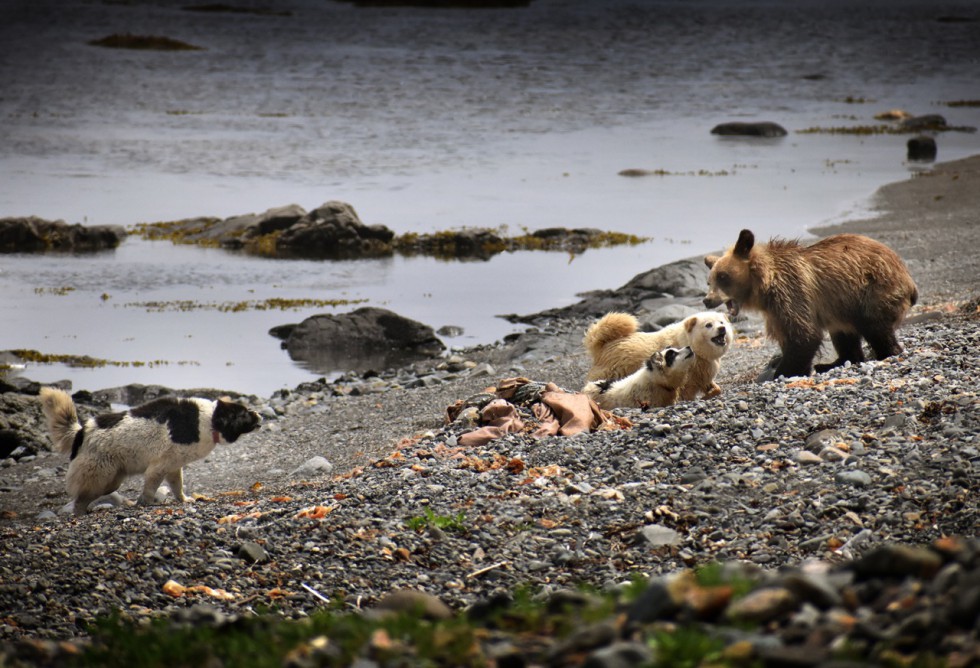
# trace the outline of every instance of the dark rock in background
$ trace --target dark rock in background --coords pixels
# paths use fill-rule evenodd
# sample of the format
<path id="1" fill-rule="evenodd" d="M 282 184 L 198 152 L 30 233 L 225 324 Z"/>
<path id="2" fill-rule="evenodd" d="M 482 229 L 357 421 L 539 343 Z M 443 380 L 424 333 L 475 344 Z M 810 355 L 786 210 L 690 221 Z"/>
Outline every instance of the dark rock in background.
<path id="1" fill-rule="evenodd" d="M 315 315 L 292 327 L 283 344 L 292 359 L 303 363 L 312 370 L 325 372 L 340 369 L 360 370 L 386 368 L 403 364 L 415 360 L 438 356 L 446 349 L 431 327 L 381 308 L 364 307 L 347 314 L 336 315 L 326 314 Z M 285 330 L 276 328 L 280 333 Z"/>
<path id="2" fill-rule="evenodd" d="M 70 225 L 61 220 L 51 221 L 32 216 L 17 218 L 0 218 L 0 252 L 10 252 L 29 253 L 50 251 L 71 252 L 92 252 L 117 248 L 127 234 L 122 227 L 105 225 L 85 226 L 77 223 Z"/>
<path id="3" fill-rule="evenodd" d="M 937 146 L 934 138 L 926 136 L 918 136 L 908 140 L 907 145 L 907 160 L 914 161 L 930 162 L 935 160 L 937 155 Z"/>
<path id="4" fill-rule="evenodd" d="M 711 130 L 711 134 L 723 136 L 741 136 L 764 137 L 770 138 L 786 136 L 787 132 L 783 127 L 776 123 L 765 121 L 758 122 L 728 122 L 717 125 Z"/>

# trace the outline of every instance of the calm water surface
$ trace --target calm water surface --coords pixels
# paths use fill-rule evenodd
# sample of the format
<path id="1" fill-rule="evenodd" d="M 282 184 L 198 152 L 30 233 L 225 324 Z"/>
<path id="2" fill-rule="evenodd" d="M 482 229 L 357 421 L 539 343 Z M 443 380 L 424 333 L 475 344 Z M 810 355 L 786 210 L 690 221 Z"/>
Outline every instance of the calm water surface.
<path id="1" fill-rule="evenodd" d="M 803 128 L 874 124 L 873 114 L 892 108 L 943 115 L 954 125 L 980 125 L 980 109 L 942 104 L 980 98 L 980 9 L 975 2 L 822 2 L 538 0 L 525 9 L 472 11 L 353 7 L 324 0 L 235 3 L 240 7 L 274 7 L 290 16 L 186 12 L 187 0 L 119 3 L 79 0 L 4 0 L 0 13 L 0 216 L 32 215 L 85 223 L 130 224 L 203 215 L 230 216 L 295 203 L 311 209 L 332 198 L 351 202 L 365 223 L 386 225 L 399 233 L 471 226 L 507 227 L 511 232 L 555 226 L 604 228 L 651 237 L 644 246 L 567 254 L 514 253 L 483 262 L 452 263 L 404 258 L 354 262 L 277 261 L 129 238 L 117 251 L 91 256 L 0 256 L 0 349 L 31 348 L 54 354 L 84 354 L 121 362 L 161 362 L 150 366 L 81 370 L 57 366 L 30 366 L 23 374 L 42 381 L 70 378 L 76 389 L 95 389 L 133 382 L 219 387 L 264 395 L 335 370 L 307 370 L 291 362 L 267 329 L 321 312 L 345 312 L 356 305 L 289 311 L 222 312 L 221 305 L 276 297 L 339 300 L 382 306 L 434 326 L 462 325 L 465 335 L 444 341 L 451 347 L 493 342 L 515 329 L 498 314 L 527 313 L 573 302 L 580 291 L 620 286 L 641 270 L 730 244 L 743 226 L 761 235 L 805 236 L 807 227 L 860 215 L 876 187 L 924 168 L 904 162 L 906 135 L 799 134 Z M 167 36 L 205 48 L 200 51 L 161 53 L 96 48 L 86 41 L 123 32 Z M 754 141 L 713 137 L 708 131 L 720 121 L 757 119 L 778 121 L 791 132 L 783 139 Z M 977 134 L 945 133 L 938 138 L 941 160 L 980 152 Z M 672 176 L 631 179 L 616 175 L 622 168 L 666 169 Z M 201 309 L 156 311 L 144 306 L 155 301 L 193 301 Z"/>

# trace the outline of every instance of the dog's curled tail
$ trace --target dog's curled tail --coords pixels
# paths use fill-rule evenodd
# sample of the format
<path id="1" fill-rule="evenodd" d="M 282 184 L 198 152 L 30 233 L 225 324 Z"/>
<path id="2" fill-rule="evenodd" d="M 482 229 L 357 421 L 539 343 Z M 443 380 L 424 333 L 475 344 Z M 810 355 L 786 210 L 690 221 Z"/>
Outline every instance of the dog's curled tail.
<path id="1" fill-rule="evenodd" d="M 639 330 L 639 322 L 633 315 L 619 312 L 612 312 L 605 315 L 589 327 L 584 337 L 584 345 L 593 359 L 597 359 L 604 347 L 614 341 L 630 336 Z"/>
<path id="2" fill-rule="evenodd" d="M 73 400 L 67 393 L 59 389 L 48 387 L 42 387 L 39 394 L 42 410 L 47 420 L 49 434 L 56 451 L 63 453 L 70 453 L 77 433 L 82 429 Z"/>

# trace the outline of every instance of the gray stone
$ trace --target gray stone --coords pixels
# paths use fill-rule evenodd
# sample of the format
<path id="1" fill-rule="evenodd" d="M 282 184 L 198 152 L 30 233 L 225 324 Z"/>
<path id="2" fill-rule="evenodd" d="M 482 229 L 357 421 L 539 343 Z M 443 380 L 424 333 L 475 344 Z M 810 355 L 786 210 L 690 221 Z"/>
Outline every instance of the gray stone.
<path id="1" fill-rule="evenodd" d="M 380 224 L 371 226 L 362 224 L 351 205 L 341 202 L 328 202 L 284 229 L 276 240 L 276 250 L 280 253 L 309 256 L 337 258 L 374 257 L 390 255 L 393 251 L 392 242 L 395 233 Z"/>
<path id="2" fill-rule="evenodd" d="M 907 145 L 907 157 L 908 161 L 928 162 L 934 161 L 937 156 L 937 146 L 934 138 L 926 136 L 918 136 L 908 140 Z"/>
<path id="3" fill-rule="evenodd" d="M 334 469 L 333 464 L 324 457 L 320 456 L 316 456 L 311 458 L 295 469 L 290 473 L 290 477 L 297 479 L 301 479 L 318 475 L 329 473 Z"/>
<path id="4" fill-rule="evenodd" d="M 896 434 L 901 432 L 907 420 L 906 416 L 900 413 L 896 413 L 889 416 L 885 419 L 879 432 L 880 436 Z"/>
<path id="5" fill-rule="evenodd" d="M 910 131 L 939 130 L 944 130 L 949 128 L 947 121 L 941 114 L 926 114 L 924 115 L 914 116 L 901 120 L 900 127 L 904 130 Z"/>
<path id="6" fill-rule="evenodd" d="M 728 122 L 717 125 L 711 130 L 711 134 L 722 136 L 745 136 L 769 138 L 787 136 L 787 131 L 780 125 L 774 122 L 762 121 L 757 122 Z"/>
<path id="7" fill-rule="evenodd" d="M 673 545 L 679 545 L 682 541 L 682 536 L 675 530 L 665 526 L 657 524 L 651 524 L 641 528 L 639 536 L 644 544 L 654 548 Z"/>
<path id="8" fill-rule="evenodd" d="M 835 480 L 841 484 L 857 487 L 864 487 L 872 484 L 872 477 L 867 473 L 858 469 L 850 469 L 840 471 L 835 474 Z"/>
<path id="9" fill-rule="evenodd" d="M 805 465 L 814 465 L 823 463 L 823 459 L 819 456 L 807 450 L 802 450 L 795 453 L 793 458 L 797 463 Z"/>
<path id="10" fill-rule="evenodd" d="M 656 293 L 664 293 L 677 297 L 699 297 L 705 294 L 708 269 L 701 258 L 690 258 L 660 266 L 640 274 L 632 279 L 617 291 Z"/>
<path id="11" fill-rule="evenodd" d="M 363 370 L 375 370 L 398 366 L 438 355 L 446 348 L 436 336 L 431 327 L 384 309 L 373 307 L 365 307 L 342 315 L 322 314 L 309 317 L 291 329 L 284 344 L 291 358 L 304 364 L 319 374 L 348 369 Z"/>
<path id="12" fill-rule="evenodd" d="M 122 227 L 105 225 L 85 226 L 77 223 L 70 225 L 61 220 L 51 221 L 33 217 L 0 218 L 0 253 L 14 252 L 31 253 L 52 251 L 65 252 L 91 252 L 116 248 L 126 238 L 126 232 Z"/>
<path id="13" fill-rule="evenodd" d="M 239 545 L 236 553 L 238 557 L 250 563 L 262 563 L 267 561 L 271 558 L 263 546 L 251 541 L 247 541 Z"/>
<path id="14" fill-rule="evenodd" d="M 273 208 L 256 217 L 246 230 L 245 237 L 252 237 L 284 231 L 294 225 L 308 215 L 300 205 L 293 204 L 285 206 Z"/>
<path id="15" fill-rule="evenodd" d="M 651 313 L 646 320 L 655 324 L 661 327 L 680 321 L 702 310 L 704 310 L 678 303 L 674 303 L 666 305 Z"/>

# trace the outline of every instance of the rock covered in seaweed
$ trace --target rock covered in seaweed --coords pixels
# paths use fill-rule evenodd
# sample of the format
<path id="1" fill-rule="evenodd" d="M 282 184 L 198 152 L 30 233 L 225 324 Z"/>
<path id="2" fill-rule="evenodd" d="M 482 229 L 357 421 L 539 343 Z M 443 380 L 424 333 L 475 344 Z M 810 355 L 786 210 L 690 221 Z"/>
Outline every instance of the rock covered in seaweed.
<path id="1" fill-rule="evenodd" d="M 138 225 L 136 229 L 144 238 L 219 247 L 268 256 L 334 259 L 375 258 L 399 254 L 409 256 L 421 255 L 450 259 L 469 259 L 486 260 L 500 253 L 524 250 L 544 250 L 578 254 L 592 248 L 644 243 L 647 239 L 632 235 L 590 228 L 574 228 L 554 227 L 525 232 L 515 236 L 505 236 L 500 230 L 481 228 L 464 228 L 428 233 L 409 232 L 398 236 L 385 225 L 365 225 L 349 203 L 332 200 L 309 212 L 295 204 L 270 209 L 261 214 L 245 214 L 223 219 L 203 217 Z"/>
<path id="2" fill-rule="evenodd" d="M 119 226 L 103 225 L 86 226 L 78 223 L 68 224 L 61 220 L 50 221 L 37 217 L 10 217 L 0 219 L 0 252 L 34 253 L 51 251 L 66 252 L 92 252 L 117 248 L 126 236 L 125 230 Z"/>

